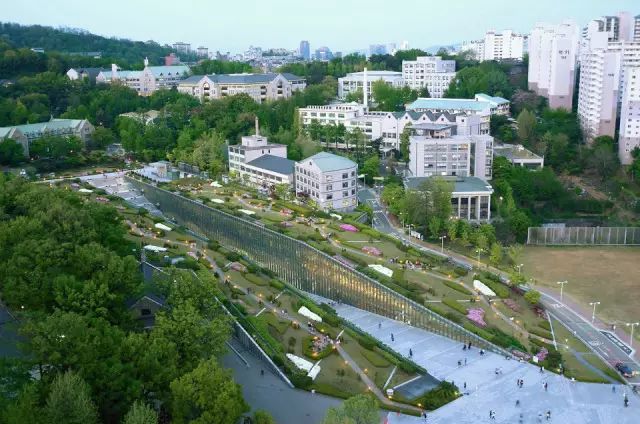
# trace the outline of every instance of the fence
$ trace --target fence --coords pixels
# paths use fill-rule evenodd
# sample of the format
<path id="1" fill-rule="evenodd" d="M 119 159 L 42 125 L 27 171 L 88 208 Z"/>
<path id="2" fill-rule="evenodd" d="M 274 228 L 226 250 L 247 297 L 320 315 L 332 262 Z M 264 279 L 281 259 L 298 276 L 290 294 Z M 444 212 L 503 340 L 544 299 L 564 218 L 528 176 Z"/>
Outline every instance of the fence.
<path id="1" fill-rule="evenodd" d="M 276 273 L 281 279 L 297 289 L 351 305 L 355 307 L 413 325 L 461 342 L 472 341 L 476 346 L 502 354 L 508 354 L 505 350 L 484 339 L 359 272 L 345 266 L 333 258 L 307 244 L 266 228 L 246 219 L 234 216 L 179 195 L 127 176 L 128 182 L 141 191 L 147 199 L 161 210 L 165 216 L 174 219 L 196 233 L 202 234 L 240 252 L 259 265 Z"/>
<path id="2" fill-rule="evenodd" d="M 528 232 L 527 244 L 532 245 L 636 245 L 640 245 L 640 227 L 529 227 Z"/>

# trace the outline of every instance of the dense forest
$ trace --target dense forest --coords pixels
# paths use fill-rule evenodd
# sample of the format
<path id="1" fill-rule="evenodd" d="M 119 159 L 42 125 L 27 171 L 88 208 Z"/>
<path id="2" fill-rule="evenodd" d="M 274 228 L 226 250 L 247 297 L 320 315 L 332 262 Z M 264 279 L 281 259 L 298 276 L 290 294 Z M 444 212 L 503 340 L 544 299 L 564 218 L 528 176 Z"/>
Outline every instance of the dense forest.
<path id="1" fill-rule="evenodd" d="M 171 46 L 161 45 L 154 41 L 134 41 L 126 39 L 104 37 L 80 30 L 66 30 L 37 25 L 26 26 L 13 23 L 0 23 L 0 39 L 8 42 L 16 48 L 43 48 L 45 53 L 54 52 L 67 54 L 89 52 L 100 52 L 104 58 L 116 58 L 121 62 L 128 64 L 141 63 L 144 57 L 148 57 L 151 64 L 163 64 L 163 58 L 172 51 Z M 192 57 L 182 57 L 184 61 Z"/>

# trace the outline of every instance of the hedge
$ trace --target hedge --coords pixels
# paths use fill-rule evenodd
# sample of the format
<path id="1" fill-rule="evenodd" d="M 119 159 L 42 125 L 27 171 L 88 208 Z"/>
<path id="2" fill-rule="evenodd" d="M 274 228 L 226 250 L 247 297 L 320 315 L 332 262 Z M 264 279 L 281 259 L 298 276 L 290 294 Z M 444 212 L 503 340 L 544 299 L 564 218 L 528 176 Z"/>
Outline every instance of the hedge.
<path id="1" fill-rule="evenodd" d="M 446 285 L 446 286 L 464 294 L 469 295 L 473 294 L 469 291 L 469 290 L 460 284 L 450 281 L 446 280 L 442 282 Z"/>
<path id="2" fill-rule="evenodd" d="M 510 293 L 508 287 L 501 283 L 488 278 L 482 278 L 482 282 L 488 287 L 495 292 L 497 296 L 503 299 L 508 298 Z"/>
<path id="3" fill-rule="evenodd" d="M 544 329 L 544 330 L 551 331 L 551 326 L 549 322 L 547 321 L 542 321 L 537 325 L 540 327 Z"/>
<path id="4" fill-rule="evenodd" d="M 354 394 L 349 392 L 343 391 L 331 385 L 323 383 L 314 383 L 309 387 L 319 393 L 338 398 L 347 399 L 353 396 Z"/>
<path id="5" fill-rule="evenodd" d="M 460 303 L 453 299 L 447 298 L 445 297 L 442 302 L 446 305 L 458 312 L 466 316 L 467 312 L 467 308 L 460 304 Z"/>
<path id="6" fill-rule="evenodd" d="M 363 350 L 361 352 L 365 359 L 369 361 L 374 367 L 381 368 L 386 368 L 391 365 L 385 358 L 379 355 L 377 351 Z"/>
<path id="7" fill-rule="evenodd" d="M 527 331 L 530 333 L 548 340 L 553 340 L 553 336 L 551 332 L 540 328 L 534 327 L 530 327 L 532 328 L 527 328 Z"/>
<path id="8" fill-rule="evenodd" d="M 456 399 L 460 396 L 458 388 L 452 383 L 443 380 L 437 387 L 426 393 L 423 397 L 419 398 L 425 409 L 430 410 L 435 410 Z"/>
<path id="9" fill-rule="evenodd" d="M 266 286 L 268 282 L 264 279 L 254 274 L 250 273 L 246 273 L 244 276 L 248 281 L 256 285 L 261 286 Z"/>
<path id="10" fill-rule="evenodd" d="M 272 279 L 269 281 L 269 285 L 274 288 L 278 290 L 284 290 L 286 286 L 285 285 L 284 283 L 276 279 Z"/>

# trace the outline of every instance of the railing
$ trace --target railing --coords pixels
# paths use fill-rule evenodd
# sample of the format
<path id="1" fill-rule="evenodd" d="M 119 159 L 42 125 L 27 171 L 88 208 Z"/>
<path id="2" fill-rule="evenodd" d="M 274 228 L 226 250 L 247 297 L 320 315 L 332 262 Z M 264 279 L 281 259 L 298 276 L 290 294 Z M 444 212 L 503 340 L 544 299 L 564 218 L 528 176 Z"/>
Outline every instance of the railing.
<path id="1" fill-rule="evenodd" d="M 461 342 L 472 341 L 476 346 L 507 356 L 507 351 L 452 322 L 359 272 L 345 266 L 335 259 L 305 243 L 274 231 L 242 218 L 234 216 L 179 195 L 127 176 L 126 180 L 139 190 L 168 217 L 172 218 L 191 229 L 236 250 L 261 266 L 274 272 L 284 281 L 297 289 L 351 305 L 358 308 L 410 324 Z"/>

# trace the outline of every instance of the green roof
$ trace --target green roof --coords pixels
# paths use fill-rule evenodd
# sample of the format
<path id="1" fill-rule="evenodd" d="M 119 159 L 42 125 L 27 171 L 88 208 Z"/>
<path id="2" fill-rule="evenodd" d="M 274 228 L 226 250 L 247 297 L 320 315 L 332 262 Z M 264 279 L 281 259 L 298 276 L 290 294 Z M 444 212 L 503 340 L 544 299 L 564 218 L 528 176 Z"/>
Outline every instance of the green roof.
<path id="1" fill-rule="evenodd" d="M 479 101 L 471 99 L 458 99 L 436 98 L 419 98 L 406 107 L 409 110 L 417 110 L 428 109 L 445 111 L 446 110 L 470 110 L 479 112 L 490 108 L 490 103 L 485 101 Z"/>
<path id="2" fill-rule="evenodd" d="M 452 192 L 455 193 L 468 193 L 485 192 L 492 193 L 493 189 L 489 183 L 477 177 L 438 177 L 451 182 L 454 184 Z M 416 190 L 428 179 L 434 177 L 410 177 L 405 180 L 405 185 L 408 190 Z"/>
<path id="3" fill-rule="evenodd" d="M 150 66 L 146 68 L 156 77 L 160 76 L 175 75 L 182 75 L 190 72 L 190 68 L 185 65 L 175 65 L 171 66 Z"/>

